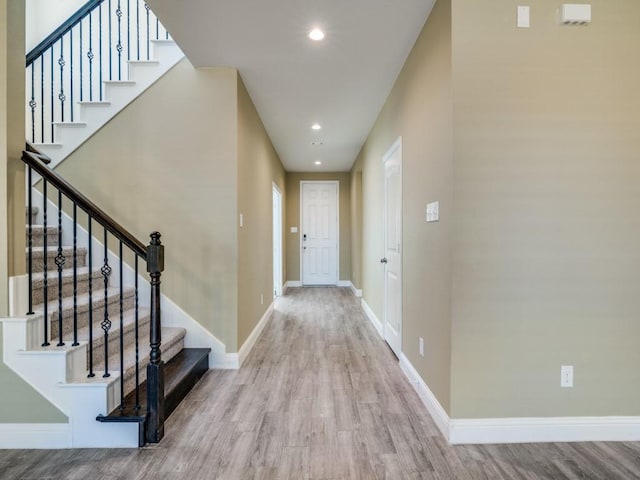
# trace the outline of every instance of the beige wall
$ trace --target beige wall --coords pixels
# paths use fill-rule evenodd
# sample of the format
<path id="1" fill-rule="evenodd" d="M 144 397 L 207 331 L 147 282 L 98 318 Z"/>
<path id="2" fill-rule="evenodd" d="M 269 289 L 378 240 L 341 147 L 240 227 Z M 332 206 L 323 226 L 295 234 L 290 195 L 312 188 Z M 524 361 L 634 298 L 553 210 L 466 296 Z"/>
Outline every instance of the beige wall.
<path id="1" fill-rule="evenodd" d="M 403 200 L 403 321 L 402 350 L 448 412 L 450 397 L 451 241 L 452 209 L 452 159 L 451 26 L 450 0 L 439 0 L 436 5 L 406 62 L 352 170 L 352 176 L 362 172 L 363 203 L 362 234 L 362 285 L 364 298 L 379 319 L 383 319 L 383 301 L 384 297 L 383 270 L 380 259 L 383 255 L 383 222 L 384 194 L 382 158 L 398 137 L 402 136 Z M 436 200 L 440 202 L 440 222 L 426 224 L 425 219 L 425 204 Z M 418 337 L 424 338 L 425 357 L 421 357 L 418 352 Z"/>
<path id="2" fill-rule="evenodd" d="M 351 262 L 351 195 L 350 191 L 351 185 L 350 173 L 321 173 L 312 172 L 308 173 L 286 173 L 286 227 L 285 231 L 286 245 L 286 280 L 291 281 L 300 281 L 300 181 L 339 181 L 339 187 L 339 280 L 350 280 Z M 298 233 L 291 233 L 289 229 L 293 226 L 298 227 Z"/>
<path id="3" fill-rule="evenodd" d="M 361 254 L 363 245 L 362 230 L 363 206 L 362 179 L 362 171 L 356 171 L 351 176 L 351 246 L 351 280 L 355 288 L 362 289 L 362 259 Z"/>
<path id="4" fill-rule="evenodd" d="M 165 248 L 165 271 L 162 277 L 162 291 L 190 315 L 225 343 L 229 352 L 237 351 L 237 257 L 238 245 L 237 221 L 237 73 L 235 69 L 214 69 L 196 70 L 184 59 L 56 168 L 59 173 L 139 238 L 146 241 L 150 232 L 160 230 Z"/>
<path id="5" fill-rule="evenodd" d="M 243 227 L 238 229 L 238 323 L 237 344 L 239 348 L 250 334 L 273 300 L 273 243 L 272 186 L 275 183 L 283 195 L 283 206 L 285 191 L 285 173 L 278 156 L 274 149 L 240 76 L 238 76 L 238 213 L 243 215 Z M 283 231 L 285 221 L 283 212 Z"/>
<path id="6" fill-rule="evenodd" d="M 640 55 L 640 3 L 636 0 L 593 0 L 593 23 L 586 27 L 559 26 L 556 21 L 557 1 L 541 0 L 532 5 L 531 29 L 515 28 L 515 0 L 478 1 L 454 0 L 453 30 L 455 113 L 455 207 L 453 344 L 452 351 L 452 416 L 457 417 L 640 415 L 640 321 L 640 212 Z M 575 365 L 575 388 L 563 390 L 559 384 L 561 365 Z"/>
<path id="7" fill-rule="evenodd" d="M 25 253 L 24 167 L 19 157 L 25 143 L 24 126 L 24 3 L 20 0 L 0 0 L 0 233 L 0 299 L 0 317 L 8 314 L 8 276 L 24 273 Z M 0 360 L 0 419 L 0 423 L 51 423 L 66 422 L 68 418 L 34 390 Z M 2 358 L 2 328 L 0 324 L 0 359 Z"/>

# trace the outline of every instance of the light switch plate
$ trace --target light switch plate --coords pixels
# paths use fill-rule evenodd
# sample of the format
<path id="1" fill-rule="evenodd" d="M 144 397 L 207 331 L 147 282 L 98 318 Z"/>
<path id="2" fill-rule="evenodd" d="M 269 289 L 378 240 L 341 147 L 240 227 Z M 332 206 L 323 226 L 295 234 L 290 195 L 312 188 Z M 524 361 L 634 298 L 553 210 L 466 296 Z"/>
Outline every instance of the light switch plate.
<path id="1" fill-rule="evenodd" d="M 298 232 L 298 228 L 297 226 L 293 226 L 290 228 L 290 232 L 292 233 L 296 233 Z"/>
<path id="2" fill-rule="evenodd" d="M 517 28 L 530 28 L 530 6 L 517 6 Z"/>
<path id="3" fill-rule="evenodd" d="M 426 221 L 429 222 L 435 222 L 439 221 L 439 203 L 437 200 L 436 202 L 432 202 L 426 205 Z"/>

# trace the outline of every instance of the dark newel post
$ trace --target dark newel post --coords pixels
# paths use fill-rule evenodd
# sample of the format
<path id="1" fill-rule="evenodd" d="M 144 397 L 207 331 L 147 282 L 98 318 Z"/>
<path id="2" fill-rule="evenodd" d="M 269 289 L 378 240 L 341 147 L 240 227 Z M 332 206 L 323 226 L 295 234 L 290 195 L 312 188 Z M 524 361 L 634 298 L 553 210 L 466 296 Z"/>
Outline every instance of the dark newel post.
<path id="1" fill-rule="evenodd" d="M 160 293 L 161 273 L 164 268 L 164 247 L 160 241 L 161 234 L 155 231 L 151 235 L 151 241 L 147 249 L 147 269 L 151 278 L 151 302 L 150 307 L 151 311 L 150 340 L 150 361 L 147 367 L 147 402 L 148 406 L 147 417 L 147 443 L 157 443 L 164 437 L 164 422 L 165 418 L 164 403 L 164 363 L 161 358 L 161 324 Z"/>

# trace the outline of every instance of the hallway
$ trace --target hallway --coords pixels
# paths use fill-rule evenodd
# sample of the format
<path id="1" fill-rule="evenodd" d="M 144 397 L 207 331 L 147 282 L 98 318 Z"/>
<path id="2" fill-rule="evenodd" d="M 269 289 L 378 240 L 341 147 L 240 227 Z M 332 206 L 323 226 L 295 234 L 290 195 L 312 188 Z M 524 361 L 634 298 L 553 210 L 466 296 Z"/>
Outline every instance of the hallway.
<path id="1" fill-rule="evenodd" d="M 293 288 L 277 301 L 275 313 L 241 371 L 209 371 L 167 422 L 167 435 L 160 445 L 137 450 L 0 451 L 0 479 L 87 479 L 91 480 L 174 479 L 204 480 L 213 479 L 441 479 L 604 479 L 608 480 L 640 478 L 640 443 L 553 444 L 453 447 L 448 446 L 398 366 L 394 356 L 362 313 L 356 298 L 345 288 Z"/>

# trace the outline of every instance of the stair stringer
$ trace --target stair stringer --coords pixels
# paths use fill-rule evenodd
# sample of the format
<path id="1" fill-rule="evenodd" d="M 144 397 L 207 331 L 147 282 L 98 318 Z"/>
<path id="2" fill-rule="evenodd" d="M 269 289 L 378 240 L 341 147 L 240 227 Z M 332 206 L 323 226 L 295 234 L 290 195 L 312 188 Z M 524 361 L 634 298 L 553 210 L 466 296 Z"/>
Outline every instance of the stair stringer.
<path id="1" fill-rule="evenodd" d="M 52 158 L 49 167 L 53 168 L 64 160 L 123 109 L 163 76 L 185 56 L 173 40 L 164 40 L 151 40 L 153 53 L 151 61 L 136 61 L 132 60 L 128 62 L 128 79 L 121 81 L 104 81 L 104 90 L 103 101 L 86 102 L 78 102 L 78 122 L 58 122 L 54 125 L 55 143 L 34 143 L 38 150 Z M 34 176 L 34 183 L 38 180 L 39 176 Z"/>
<path id="2" fill-rule="evenodd" d="M 79 346 L 56 347 L 49 350 L 38 347 L 44 336 L 42 314 L 2 319 L 3 337 L 3 360 L 6 365 L 67 416 L 69 420 L 66 434 L 56 437 L 56 445 L 41 445 L 46 448 L 138 448 L 138 424 L 103 424 L 95 420 L 97 413 L 112 410 L 116 407 L 120 392 L 119 374 L 115 373 L 109 378 L 104 378 L 98 374 L 91 379 L 87 378 L 86 361 L 86 342 L 82 342 Z M 15 430 L 19 430 L 19 425 L 14 425 Z M 29 428 L 27 423 L 24 428 Z"/>
<path id="3" fill-rule="evenodd" d="M 192 317 L 166 295 L 161 293 L 161 301 L 162 323 L 163 327 L 180 327 L 186 330 L 184 341 L 185 348 L 210 348 L 209 361 L 209 369 L 239 369 L 238 353 L 227 353 L 225 344 Z M 148 309 L 150 305 L 150 284 L 145 275 L 145 265 L 140 261 L 138 278 L 139 296 L 139 307 Z M 62 244 L 73 245 L 73 219 L 63 209 L 62 216 Z M 94 268 L 98 268 L 104 262 L 104 244 L 94 236 L 93 238 L 92 261 Z M 108 249 L 109 265 L 113 268 L 110 280 L 112 286 L 119 286 L 119 258 L 112 250 Z M 123 261 L 123 283 L 132 287 L 135 283 L 135 269 L 127 263 Z M 88 231 L 77 223 L 77 246 L 88 248 Z M 49 224 L 57 226 L 58 206 L 48 199 L 47 208 L 47 218 L 56 220 Z M 32 192 L 33 205 L 41 206 L 43 199 L 42 193 L 34 188 Z M 43 208 L 39 208 L 36 218 L 39 224 L 43 224 Z M 24 298 L 28 298 L 28 293 L 16 292 Z M 24 282 L 20 282 L 20 286 L 29 286 Z"/>

